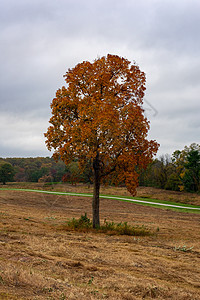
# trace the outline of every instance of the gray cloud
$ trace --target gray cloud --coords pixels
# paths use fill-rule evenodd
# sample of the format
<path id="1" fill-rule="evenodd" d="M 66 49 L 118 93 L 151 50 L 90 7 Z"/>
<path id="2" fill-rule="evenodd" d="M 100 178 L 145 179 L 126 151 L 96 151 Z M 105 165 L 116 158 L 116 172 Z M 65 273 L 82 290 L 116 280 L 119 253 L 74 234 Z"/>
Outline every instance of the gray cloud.
<path id="1" fill-rule="evenodd" d="M 9 156 L 18 156 L 22 157 L 25 156 L 29 157 L 34 156 L 46 156 L 49 154 L 46 149 L 44 145 L 44 138 L 43 134 L 46 130 L 48 123 L 44 118 L 41 118 L 35 115 L 30 113 L 23 117 L 21 115 L 20 119 L 17 115 L 9 113 L 0 113 L 1 125 L 0 137 L 1 145 L 1 151 L 6 151 L 5 153 Z"/>
<path id="2" fill-rule="evenodd" d="M 43 133 L 47 128 L 50 115 L 50 103 L 54 96 L 57 89 L 65 84 L 63 77 L 67 69 L 84 60 L 93 60 L 97 57 L 111 53 L 120 55 L 137 62 L 140 67 L 147 75 L 147 84 L 146 99 L 158 112 L 156 116 L 147 108 L 146 113 L 151 122 L 150 138 L 157 140 L 161 145 L 159 154 L 172 152 L 177 149 L 181 149 L 187 144 L 194 142 L 199 142 L 199 103 L 200 57 L 199 50 L 200 44 L 199 33 L 200 21 L 199 17 L 200 3 L 196 0 L 143 0 L 139 1 L 99 0 L 95 1 L 69 0 L 34 0 L 3 0 L 1 4 L 0 19 L 0 65 L 0 156 L 47 156 L 48 152 L 45 147 Z"/>

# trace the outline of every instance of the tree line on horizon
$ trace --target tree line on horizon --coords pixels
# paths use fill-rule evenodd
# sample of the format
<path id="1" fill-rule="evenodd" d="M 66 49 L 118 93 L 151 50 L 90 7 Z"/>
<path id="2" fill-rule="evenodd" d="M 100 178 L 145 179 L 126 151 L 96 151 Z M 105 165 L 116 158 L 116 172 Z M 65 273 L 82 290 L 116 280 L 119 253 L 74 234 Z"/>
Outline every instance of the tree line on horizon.
<path id="1" fill-rule="evenodd" d="M 176 150 L 171 156 L 167 154 L 152 160 L 145 170 L 140 171 L 139 178 L 139 185 L 159 188 L 169 190 L 177 191 L 198 192 L 200 189 L 200 145 L 194 143 L 189 146 L 185 146 L 182 151 Z M 0 158 L 0 182 L 5 183 L 10 181 L 21 182 L 68 182 L 72 184 L 81 183 L 93 184 L 93 174 L 92 167 L 89 161 L 85 166 L 84 170 L 80 171 L 78 161 L 73 161 L 66 165 L 60 159 L 57 163 L 53 158 L 47 157 L 38 157 L 34 158 Z M 112 184 L 114 180 L 113 180 L 112 175 L 108 180 L 103 182 L 105 184 Z M 123 186 L 124 182 L 123 181 L 118 184 Z"/>
<path id="2" fill-rule="evenodd" d="M 140 175 L 140 185 L 146 186 L 150 186 L 168 190 L 179 191 L 196 192 L 200 191 L 200 144 L 193 143 L 189 146 L 185 146 L 182 151 L 178 150 L 174 151 L 171 157 L 167 154 L 162 156 L 158 159 L 154 159 L 148 166 L 147 169 L 142 171 Z"/>

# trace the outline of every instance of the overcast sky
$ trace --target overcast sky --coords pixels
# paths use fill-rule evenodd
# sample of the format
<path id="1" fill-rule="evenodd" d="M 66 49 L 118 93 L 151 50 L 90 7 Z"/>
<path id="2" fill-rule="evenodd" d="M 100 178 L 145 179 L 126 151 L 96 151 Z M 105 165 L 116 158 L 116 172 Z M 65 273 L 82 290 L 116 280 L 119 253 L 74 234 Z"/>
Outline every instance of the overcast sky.
<path id="1" fill-rule="evenodd" d="M 50 113 L 50 103 L 54 97 L 57 89 L 65 84 L 63 76 L 68 69 L 85 60 L 92 61 L 96 58 L 108 54 L 117 54 L 137 63 L 142 71 L 146 72 L 147 87 L 144 106 L 146 115 L 150 121 L 151 126 L 149 138 L 157 140 L 161 145 L 158 155 L 172 152 L 194 142 L 199 143 L 200 121 L 200 37 L 199 33 L 200 23 L 200 0 L 70 0 L 1 0 L 0 19 L 0 157 L 24 157 L 47 156 L 51 155 L 45 146 L 43 133 L 47 130 Z"/>

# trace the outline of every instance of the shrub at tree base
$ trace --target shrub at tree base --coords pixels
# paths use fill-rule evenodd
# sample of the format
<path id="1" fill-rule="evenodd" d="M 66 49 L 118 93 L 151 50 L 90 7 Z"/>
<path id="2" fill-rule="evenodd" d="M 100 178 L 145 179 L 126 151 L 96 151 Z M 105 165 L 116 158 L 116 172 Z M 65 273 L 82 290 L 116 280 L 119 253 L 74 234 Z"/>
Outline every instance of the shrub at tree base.
<path id="1" fill-rule="evenodd" d="M 154 234 L 149 229 L 144 226 L 134 226 L 130 225 L 126 222 L 122 223 L 121 221 L 120 223 L 110 222 L 104 219 L 104 224 L 94 229 L 92 225 L 92 221 L 88 218 L 86 212 L 85 215 L 80 215 L 82 216 L 78 219 L 73 218 L 65 223 L 62 227 L 62 229 L 69 231 L 74 230 L 72 231 L 87 232 L 94 232 L 105 233 L 111 235 L 119 235 L 140 236 L 144 236 L 150 235 Z"/>

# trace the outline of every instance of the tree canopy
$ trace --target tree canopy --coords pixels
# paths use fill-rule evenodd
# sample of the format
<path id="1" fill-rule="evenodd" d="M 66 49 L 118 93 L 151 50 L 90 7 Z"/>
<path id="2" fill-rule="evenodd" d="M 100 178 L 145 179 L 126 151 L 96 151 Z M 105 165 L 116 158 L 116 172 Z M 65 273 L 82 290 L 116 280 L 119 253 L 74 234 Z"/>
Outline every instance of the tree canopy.
<path id="1" fill-rule="evenodd" d="M 199 190 L 200 180 L 200 145 L 196 144 L 197 143 L 192 143 L 189 147 L 185 146 L 183 150 L 174 152 L 179 154 L 176 161 L 176 164 L 179 165 L 179 169 L 181 170 L 180 175 L 183 185 L 185 190 L 191 192 L 196 192 Z"/>
<path id="2" fill-rule="evenodd" d="M 152 140 L 148 141 L 147 136 L 149 128 L 149 123 L 144 114 L 143 106 L 143 101 L 145 89 L 145 73 L 140 71 L 139 67 L 121 56 L 107 54 L 109 55 L 97 59 L 92 63 L 85 61 L 78 64 L 73 68 L 68 70 L 64 76 L 67 86 L 57 90 L 56 95 L 51 104 L 52 116 L 50 119 L 50 126 L 45 134 L 46 140 L 46 144 L 49 150 L 54 149 L 53 157 L 56 159 L 60 158 L 67 164 L 77 158 L 81 169 L 89 162 L 93 168 L 94 178 L 93 219 L 93 226 L 99 226 L 99 194 L 100 182 L 107 176 L 112 175 L 116 182 L 124 181 L 129 191 L 134 195 L 138 184 L 138 170 L 147 166 L 158 149 L 158 143 Z"/>
<path id="3" fill-rule="evenodd" d="M 0 165 L 0 182 L 3 182 L 1 183 L 6 184 L 6 182 L 12 181 L 14 176 L 14 169 L 12 165 L 10 163 L 2 162 Z"/>

